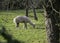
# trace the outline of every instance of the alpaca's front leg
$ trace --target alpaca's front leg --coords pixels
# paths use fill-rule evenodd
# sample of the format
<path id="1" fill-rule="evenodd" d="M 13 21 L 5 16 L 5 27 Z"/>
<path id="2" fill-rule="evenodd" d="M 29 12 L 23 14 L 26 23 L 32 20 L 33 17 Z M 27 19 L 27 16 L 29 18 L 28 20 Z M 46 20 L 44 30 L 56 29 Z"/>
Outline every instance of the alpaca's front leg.
<path id="1" fill-rule="evenodd" d="M 27 23 L 24 22 L 24 24 L 25 26 L 23 27 L 27 29 Z"/>

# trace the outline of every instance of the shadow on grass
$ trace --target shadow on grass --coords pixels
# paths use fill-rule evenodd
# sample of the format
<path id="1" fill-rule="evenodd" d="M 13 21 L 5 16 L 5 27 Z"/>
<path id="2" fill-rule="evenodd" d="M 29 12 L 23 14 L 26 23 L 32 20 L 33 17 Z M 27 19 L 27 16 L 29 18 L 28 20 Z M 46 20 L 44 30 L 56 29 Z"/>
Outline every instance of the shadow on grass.
<path id="1" fill-rule="evenodd" d="M 1 34 L 4 38 L 5 39 L 7 40 L 7 43 L 25 43 L 23 41 L 19 41 L 15 39 L 11 39 L 13 38 L 12 35 L 6 33 L 5 27 L 2 27 L 2 30 L 0 30 L 0 36 Z M 4 43 L 2 42 L 0 42 L 0 43 Z"/>

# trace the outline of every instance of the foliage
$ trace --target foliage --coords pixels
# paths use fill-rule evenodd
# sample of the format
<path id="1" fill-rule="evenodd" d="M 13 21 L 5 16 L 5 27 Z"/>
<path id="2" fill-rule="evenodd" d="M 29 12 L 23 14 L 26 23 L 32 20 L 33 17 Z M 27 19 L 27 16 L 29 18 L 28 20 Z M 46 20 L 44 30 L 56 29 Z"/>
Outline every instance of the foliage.
<path id="1" fill-rule="evenodd" d="M 15 9 L 24 9 L 26 7 L 26 0 L 0 0 L 0 10 L 15 10 Z M 34 6 L 35 8 L 42 8 L 41 3 L 40 3 L 40 0 L 33 0 Z M 28 0 L 29 2 L 28 2 L 30 6 L 30 7 L 32 6 L 30 5 L 31 3 L 29 3 L 30 2 L 30 0 Z"/>

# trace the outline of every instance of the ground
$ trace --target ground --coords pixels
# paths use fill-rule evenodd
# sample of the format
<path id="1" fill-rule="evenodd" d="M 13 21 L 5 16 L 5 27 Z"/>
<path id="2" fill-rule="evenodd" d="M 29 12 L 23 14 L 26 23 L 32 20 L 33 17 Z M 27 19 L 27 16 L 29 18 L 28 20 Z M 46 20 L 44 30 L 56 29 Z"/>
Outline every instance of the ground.
<path id="1" fill-rule="evenodd" d="M 44 12 L 42 10 L 40 11 L 41 10 L 36 10 L 38 19 L 38 21 L 34 20 L 33 13 L 31 9 L 29 12 L 29 17 L 32 22 L 35 23 L 36 27 L 34 29 L 29 23 L 28 25 L 28 29 L 24 29 L 23 26 L 25 24 L 21 23 L 19 26 L 19 28 L 16 28 L 14 23 L 13 22 L 13 18 L 19 15 L 22 16 L 26 15 L 25 14 L 25 10 L 11 10 L 13 11 L 9 10 L 11 11 L 0 11 L 0 29 L 1 31 L 1 27 L 3 24 L 6 28 L 8 34 L 9 32 L 10 36 L 11 34 L 14 40 L 15 39 L 19 41 L 23 41 L 20 43 L 24 42 L 25 43 L 46 43 L 46 36 L 45 23 L 44 24 L 45 20 L 44 15 L 43 16 Z M 0 42 L 7 42 L 7 40 L 5 40 L 2 36 L 1 34 L 0 37 Z"/>

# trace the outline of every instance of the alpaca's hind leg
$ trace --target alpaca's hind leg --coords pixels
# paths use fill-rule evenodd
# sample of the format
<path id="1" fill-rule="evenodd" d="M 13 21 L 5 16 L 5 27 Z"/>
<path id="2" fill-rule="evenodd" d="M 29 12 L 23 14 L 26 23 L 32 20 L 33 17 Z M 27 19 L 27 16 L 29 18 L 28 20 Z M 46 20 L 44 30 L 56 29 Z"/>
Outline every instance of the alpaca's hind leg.
<path id="1" fill-rule="evenodd" d="M 16 23 L 16 27 L 19 27 L 19 23 Z"/>

